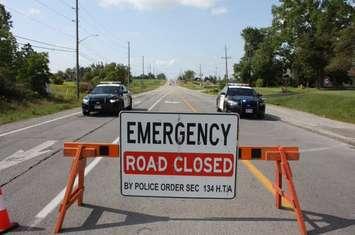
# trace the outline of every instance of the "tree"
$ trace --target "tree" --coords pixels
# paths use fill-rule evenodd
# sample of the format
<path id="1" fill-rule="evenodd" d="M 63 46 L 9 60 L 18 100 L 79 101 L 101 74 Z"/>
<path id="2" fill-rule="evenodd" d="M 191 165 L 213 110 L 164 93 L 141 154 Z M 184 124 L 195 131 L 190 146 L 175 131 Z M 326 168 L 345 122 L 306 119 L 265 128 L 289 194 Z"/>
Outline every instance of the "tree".
<path id="1" fill-rule="evenodd" d="M 186 70 L 188 71 L 185 71 L 183 76 L 183 80 L 188 81 L 194 80 L 196 75 L 196 74 L 195 72 L 191 70 Z"/>
<path id="2" fill-rule="evenodd" d="M 0 4 L 0 94 L 7 96 L 14 96 L 13 90 L 15 89 L 15 80 L 16 72 L 15 68 L 16 52 L 17 48 L 15 39 L 10 31 L 11 27 L 12 27 L 11 16 L 5 9 L 4 5 Z"/>
<path id="3" fill-rule="evenodd" d="M 29 44 L 27 44 L 21 48 L 20 55 L 18 59 L 21 66 L 18 72 L 17 76 L 17 80 L 25 85 L 25 87 L 31 90 L 41 96 L 45 96 L 49 94 L 47 94 L 47 85 L 49 81 L 50 74 L 48 64 L 49 64 L 48 55 L 47 53 L 41 53 L 35 52 Z"/>
<path id="4" fill-rule="evenodd" d="M 161 73 L 157 75 L 157 79 L 162 80 L 167 80 L 167 78 L 165 74 L 163 73 Z"/>

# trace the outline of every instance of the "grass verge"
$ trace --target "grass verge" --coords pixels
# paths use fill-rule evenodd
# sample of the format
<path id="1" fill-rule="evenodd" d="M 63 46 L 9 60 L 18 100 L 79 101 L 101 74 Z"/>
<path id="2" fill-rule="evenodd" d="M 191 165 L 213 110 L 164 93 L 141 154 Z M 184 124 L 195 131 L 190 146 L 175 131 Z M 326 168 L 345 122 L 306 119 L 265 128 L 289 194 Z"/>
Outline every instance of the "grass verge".
<path id="1" fill-rule="evenodd" d="M 280 88 L 258 88 L 257 91 L 263 95 L 268 103 L 315 114 L 324 117 L 332 119 L 351 123 L 355 123 L 355 90 L 321 90 L 309 88 L 307 89 L 289 88 L 287 93 L 283 93 Z"/>
<path id="2" fill-rule="evenodd" d="M 54 113 L 64 110 L 73 108 L 80 107 L 81 103 L 81 98 L 85 95 L 81 93 L 81 97 L 78 101 L 76 98 L 76 87 L 74 82 L 66 82 L 62 85 L 51 84 L 50 87 L 52 94 L 52 96 L 48 98 L 38 99 L 19 101 L 8 101 L 0 97 L 0 125 L 3 124 L 17 121 L 30 118 L 37 117 Z M 133 80 L 129 89 L 135 94 L 155 89 L 164 84 L 166 81 L 158 80 L 143 80 L 142 82 L 139 80 Z"/>

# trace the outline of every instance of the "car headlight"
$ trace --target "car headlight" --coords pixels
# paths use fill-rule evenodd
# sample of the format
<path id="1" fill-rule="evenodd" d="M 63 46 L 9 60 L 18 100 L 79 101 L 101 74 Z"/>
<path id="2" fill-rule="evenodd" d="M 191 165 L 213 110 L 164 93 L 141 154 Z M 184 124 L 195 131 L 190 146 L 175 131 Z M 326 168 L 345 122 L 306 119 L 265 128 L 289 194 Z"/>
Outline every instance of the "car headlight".
<path id="1" fill-rule="evenodd" d="M 109 103 L 114 103 L 118 102 L 118 99 L 114 98 L 113 98 L 109 100 L 111 102 Z"/>
<path id="2" fill-rule="evenodd" d="M 89 99 L 85 97 L 82 102 L 85 104 L 88 104 L 89 103 Z"/>

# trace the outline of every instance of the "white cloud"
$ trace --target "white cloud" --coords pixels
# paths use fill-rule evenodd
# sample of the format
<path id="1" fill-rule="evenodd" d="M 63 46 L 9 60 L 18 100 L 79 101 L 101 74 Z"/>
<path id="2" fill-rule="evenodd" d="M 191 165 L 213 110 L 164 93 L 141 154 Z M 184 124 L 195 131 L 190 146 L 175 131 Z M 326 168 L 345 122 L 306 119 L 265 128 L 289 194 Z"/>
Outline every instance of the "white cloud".
<path id="1" fill-rule="evenodd" d="M 174 63 L 175 65 L 176 60 L 174 59 L 170 59 L 172 60 L 156 60 L 156 61 L 155 63 L 159 66 L 164 66 L 169 67 L 173 65 Z"/>
<path id="2" fill-rule="evenodd" d="M 184 6 L 197 8 L 202 9 L 209 9 L 215 6 L 215 4 L 217 0 L 98 0 L 100 5 L 104 7 L 106 7 L 115 6 L 124 8 L 127 7 L 136 9 L 141 10 L 172 7 L 177 6 Z"/>
<path id="3" fill-rule="evenodd" d="M 0 4 L 1 4 L 5 5 L 6 3 L 6 1 L 4 0 L 0 0 Z"/>
<path id="4" fill-rule="evenodd" d="M 34 8 L 30 8 L 28 11 L 28 15 L 33 16 L 39 15 L 41 13 L 39 9 Z"/>
<path id="5" fill-rule="evenodd" d="M 228 12 L 227 8 L 223 7 L 216 7 L 211 9 L 211 13 L 212 15 L 216 15 L 216 16 L 218 15 L 222 15 L 227 13 Z"/>

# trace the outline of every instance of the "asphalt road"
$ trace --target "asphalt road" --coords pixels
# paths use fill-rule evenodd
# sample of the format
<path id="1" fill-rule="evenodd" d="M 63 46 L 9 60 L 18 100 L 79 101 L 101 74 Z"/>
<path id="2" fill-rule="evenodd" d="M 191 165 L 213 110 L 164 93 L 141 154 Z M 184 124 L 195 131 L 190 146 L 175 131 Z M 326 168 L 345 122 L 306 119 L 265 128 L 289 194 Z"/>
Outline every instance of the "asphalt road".
<path id="1" fill-rule="evenodd" d="M 69 210 L 65 219 L 63 233 L 72 234 L 298 234 L 298 227 L 293 213 L 288 210 L 277 210 L 274 206 L 273 197 L 268 185 L 273 178 L 273 162 L 239 162 L 238 173 L 237 198 L 232 200 L 163 199 L 159 198 L 125 198 L 120 195 L 119 166 L 119 159 L 96 159 L 89 162 L 86 169 L 84 207 L 73 205 Z M 0 126 L 0 182 L 5 192 L 6 203 L 12 220 L 22 225 L 13 234 L 44 234 L 53 233 L 58 207 L 68 175 L 71 159 L 63 157 L 61 150 L 64 141 L 114 142 L 119 138 L 119 118 L 102 115 L 86 117 L 82 116 L 78 108 L 56 114 L 23 122 Z M 282 123 L 277 117 L 268 115 L 266 120 L 242 119 L 240 125 L 240 145 L 299 145 L 302 152 L 301 160 L 291 164 L 293 170 L 296 187 L 306 221 L 306 225 L 310 234 L 355 234 L 355 147 Z M 166 86 L 161 89 L 144 94 L 134 98 L 134 109 L 144 111 L 195 112 L 215 112 L 215 97 L 173 86 Z"/>

